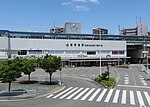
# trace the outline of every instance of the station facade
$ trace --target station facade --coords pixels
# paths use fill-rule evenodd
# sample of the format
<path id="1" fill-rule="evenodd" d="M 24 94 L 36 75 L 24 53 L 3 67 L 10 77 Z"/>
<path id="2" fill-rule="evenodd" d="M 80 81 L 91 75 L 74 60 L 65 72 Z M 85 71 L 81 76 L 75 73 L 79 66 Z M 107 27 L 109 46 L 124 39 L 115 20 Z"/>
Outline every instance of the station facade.
<path id="1" fill-rule="evenodd" d="M 5 31 L 1 30 L 0 33 L 0 59 L 14 58 L 17 57 L 34 57 L 38 58 L 39 57 L 43 57 L 47 54 L 60 56 L 62 60 L 62 65 L 66 67 L 87 66 L 99 66 L 101 59 L 101 64 L 103 65 L 107 65 L 108 61 L 113 65 L 122 64 L 126 63 L 127 53 L 126 45 L 126 41 L 122 40 L 103 40 L 101 39 L 101 35 L 71 34 L 59 34 L 43 33 L 27 32 L 23 32 Z"/>

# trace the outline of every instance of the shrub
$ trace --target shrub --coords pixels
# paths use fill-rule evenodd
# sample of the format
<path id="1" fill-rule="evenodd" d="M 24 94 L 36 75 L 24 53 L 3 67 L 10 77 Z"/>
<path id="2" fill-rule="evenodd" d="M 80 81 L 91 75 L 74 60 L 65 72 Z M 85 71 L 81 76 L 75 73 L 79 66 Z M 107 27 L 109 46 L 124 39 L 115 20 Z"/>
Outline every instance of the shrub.
<path id="1" fill-rule="evenodd" d="M 115 81 L 115 79 L 113 78 L 108 79 L 110 80 L 102 80 L 101 83 L 107 87 L 112 87 L 114 85 Z"/>
<path id="2" fill-rule="evenodd" d="M 101 81 L 101 77 L 97 77 L 96 76 L 95 81 L 100 83 Z"/>
<path id="3" fill-rule="evenodd" d="M 108 72 L 104 71 L 106 72 L 102 73 L 102 77 L 100 77 L 104 80 L 106 80 L 108 76 Z"/>
<path id="4" fill-rule="evenodd" d="M 107 80 L 102 80 L 101 83 L 106 86 L 109 87 L 111 87 L 113 85 L 113 81 Z"/>
<path id="5" fill-rule="evenodd" d="M 129 68 L 129 66 L 127 65 L 122 65 L 118 66 L 118 68 Z"/>

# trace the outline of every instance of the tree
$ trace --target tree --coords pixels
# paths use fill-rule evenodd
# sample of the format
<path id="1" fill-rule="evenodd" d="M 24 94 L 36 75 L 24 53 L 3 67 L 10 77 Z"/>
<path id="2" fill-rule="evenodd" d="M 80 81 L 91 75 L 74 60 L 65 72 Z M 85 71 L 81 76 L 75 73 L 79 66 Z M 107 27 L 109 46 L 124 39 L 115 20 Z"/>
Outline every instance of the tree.
<path id="1" fill-rule="evenodd" d="M 8 82 L 9 83 L 9 87 L 8 91 L 12 90 L 11 89 L 11 85 L 12 81 L 13 81 L 17 80 L 15 79 L 21 77 L 21 68 L 22 64 L 21 66 L 21 60 L 19 58 L 15 58 L 17 59 L 5 61 L 3 62 L 5 63 L 1 64 L 0 71 L 0 78 L 1 76 L 3 78 L 3 82 Z"/>
<path id="2" fill-rule="evenodd" d="M 31 73 L 35 71 L 36 65 L 36 60 L 34 59 L 22 59 L 22 65 L 23 63 L 22 72 L 26 75 L 28 75 L 28 81 L 30 81 L 30 77 Z"/>
<path id="3" fill-rule="evenodd" d="M 45 70 L 45 72 L 49 73 L 50 79 L 50 84 L 51 82 L 52 73 L 58 71 L 56 70 L 60 69 L 61 62 L 61 58 L 56 56 L 51 55 L 47 55 L 42 59 L 41 64 L 41 68 Z"/>

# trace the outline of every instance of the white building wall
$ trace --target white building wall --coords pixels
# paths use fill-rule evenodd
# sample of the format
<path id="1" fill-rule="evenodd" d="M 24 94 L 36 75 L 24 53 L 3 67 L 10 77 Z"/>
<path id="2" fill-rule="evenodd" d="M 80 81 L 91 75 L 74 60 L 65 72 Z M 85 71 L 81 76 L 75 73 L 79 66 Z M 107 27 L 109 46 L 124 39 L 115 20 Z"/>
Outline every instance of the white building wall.
<path id="1" fill-rule="evenodd" d="M 90 51 L 95 50 L 100 50 L 101 47 L 101 50 L 126 50 L 126 42 L 124 41 L 112 41 L 108 40 L 110 41 L 104 40 L 105 41 L 93 40 L 66 40 L 60 39 L 62 40 L 54 39 L 29 39 L 15 38 L 11 38 L 11 49 L 14 50 L 86 50 Z M 78 45 L 79 43 L 81 45 L 79 47 Z M 73 46 L 70 46 L 70 44 L 74 45 Z M 84 45 L 85 46 L 81 46 L 83 43 Z M 102 47 L 99 46 L 101 43 Z M 75 43 L 77 45 L 75 46 L 74 46 Z M 68 44 L 69 46 L 65 46 Z"/>
<path id="2" fill-rule="evenodd" d="M 7 58 L 7 54 L 8 44 L 8 38 L 6 37 L 0 37 L 0 59 L 4 59 Z"/>
<path id="3" fill-rule="evenodd" d="M 115 41 L 101 40 L 103 41 L 97 40 L 75 40 L 51 39 L 33 39 L 15 38 L 11 38 L 11 50 L 42 50 L 42 53 L 43 55 L 51 51 L 52 51 L 51 55 L 58 55 L 64 57 L 68 57 L 72 58 L 79 57 L 86 57 L 95 58 L 100 56 L 100 48 L 102 52 L 101 54 L 102 58 L 106 58 L 106 57 L 108 54 L 111 55 L 112 59 L 113 57 L 115 58 L 122 57 L 126 57 L 126 42 L 124 41 Z M 124 51 L 124 54 L 112 54 L 112 51 Z M 96 53 L 96 55 L 87 55 L 87 51 L 95 51 Z M 36 55 L 40 56 L 39 54 Z M 76 46 L 73 45 L 76 44 Z M 77 45 L 79 44 L 80 46 Z M 81 45 L 83 44 L 84 46 Z M 72 43 L 72 47 L 71 45 Z"/>

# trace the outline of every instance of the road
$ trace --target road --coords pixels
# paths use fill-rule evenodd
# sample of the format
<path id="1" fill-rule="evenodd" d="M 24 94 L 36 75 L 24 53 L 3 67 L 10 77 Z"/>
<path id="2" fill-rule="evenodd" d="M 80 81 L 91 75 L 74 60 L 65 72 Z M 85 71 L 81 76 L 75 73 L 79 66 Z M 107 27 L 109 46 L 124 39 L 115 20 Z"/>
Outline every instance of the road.
<path id="1" fill-rule="evenodd" d="M 119 72 L 118 73 L 120 78 L 114 89 L 109 89 L 103 88 L 98 84 L 90 80 L 89 79 L 90 79 L 97 75 L 97 68 L 86 68 L 90 71 L 84 71 L 78 68 L 76 72 L 68 69 L 68 70 L 62 72 L 62 79 L 66 86 L 67 87 L 63 90 L 59 92 L 54 94 L 50 94 L 41 98 L 35 99 L 26 100 L 17 102 L 0 102 L 1 107 L 78 107 L 108 107 L 143 107 L 141 106 L 149 107 L 150 105 L 150 90 L 149 92 L 150 86 L 150 80 L 149 82 L 147 76 L 148 75 L 143 72 L 141 72 L 137 66 L 130 66 L 130 68 L 129 69 L 117 68 L 112 68 L 111 71 L 111 75 L 115 75 L 115 71 Z M 59 73 L 57 74 L 58 73 L 54 74 L 55 78 L 59 77 Z"/>

